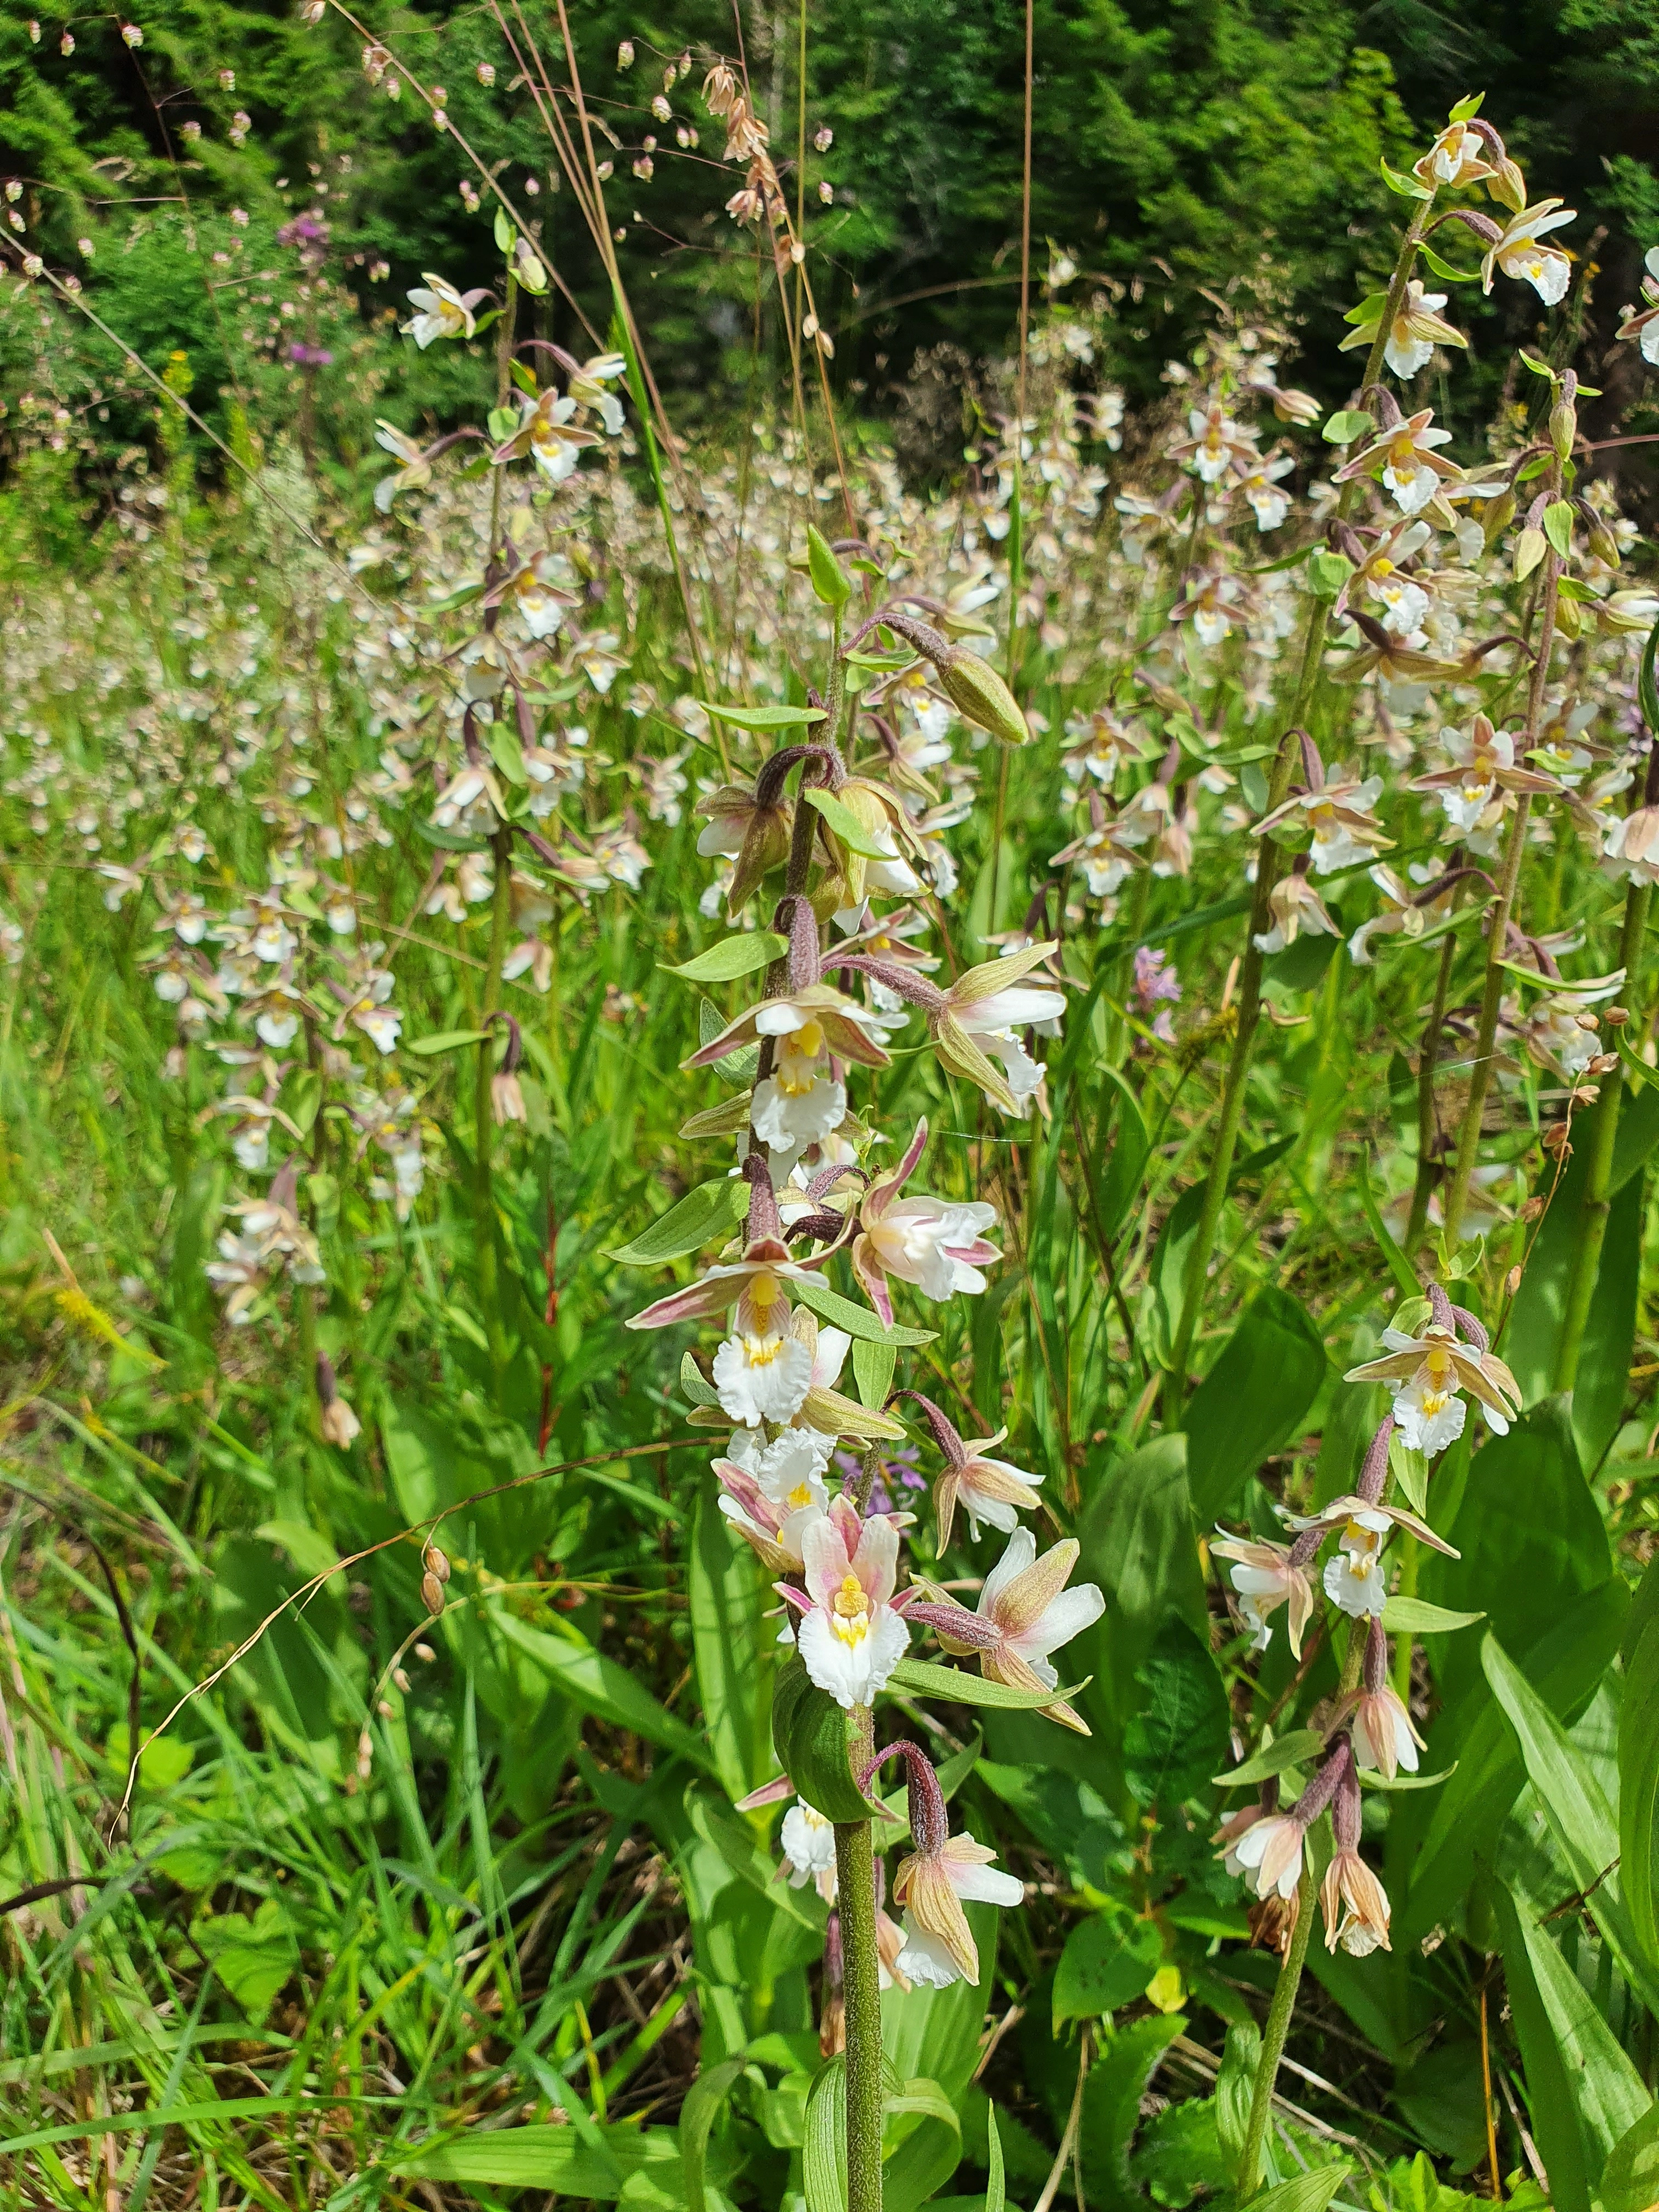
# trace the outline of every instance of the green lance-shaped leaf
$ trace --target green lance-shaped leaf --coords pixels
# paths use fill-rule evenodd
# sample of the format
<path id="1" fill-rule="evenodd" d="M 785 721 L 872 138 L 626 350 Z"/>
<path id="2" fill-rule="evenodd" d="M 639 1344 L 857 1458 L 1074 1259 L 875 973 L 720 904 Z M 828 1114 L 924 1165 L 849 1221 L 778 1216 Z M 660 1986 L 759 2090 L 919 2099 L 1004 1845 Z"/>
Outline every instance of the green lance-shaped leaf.
<path id="1" fill-rule="evenodd" d="M 782 957 L 788 951 L 787 939 L 772 931 L 758 930 L 725 938 L 684 963 L 668 968 L 666 971 L 690 982 L 722 982 L 741 977 Z"/>
<path id="2" fill-rule="evenodd" d="M 732 1177 L 722 1177 L 696 1187 L 631 1243 L 610 1253 L 609 1257 L 629 1267 L 653 1267 L 705 1248 L 717 1240 L 723 1243 L 745 1209 L 749 1186 Z"/>
<path id="3" fill-rule="evenodd" d="M 842 607 L 852 595 L 853 586 L 831 545 L 813 526 L 807 525 L 807 565 L 813 592 L 822 603 L 836 610 Z"/>

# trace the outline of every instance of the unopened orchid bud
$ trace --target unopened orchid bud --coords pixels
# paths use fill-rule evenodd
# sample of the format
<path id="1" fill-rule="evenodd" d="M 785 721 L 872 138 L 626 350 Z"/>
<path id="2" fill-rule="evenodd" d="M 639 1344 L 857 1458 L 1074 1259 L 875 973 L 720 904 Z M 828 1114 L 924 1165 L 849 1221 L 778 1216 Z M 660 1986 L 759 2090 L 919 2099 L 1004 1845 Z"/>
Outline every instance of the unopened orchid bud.
<path id="1" fill-rule="evenodd" d="M 1571 459 L 1577 431 L 1577 410 L 1571 400 L 1564 397 L 1552 410 L 1548 420 L 1548 434 L 1558 456 L 1564 460 Z"/>
<path id="2" fill-rule="evenodd" d="M 1523 1267 L 1518 1263 L 1509 1270 L 1505 1279 L 1505 1292 L 1509 1297 L 1513 1298 L 1520 1288 L 1523 1274 Z"/>
<path id="3" fill-rule="evenodd" d="M 1543 530 L 1529 526 L 1522 531 L 1517 542 L 1515 556 L 1515 575 L 1517 582 L 1525 580 L 1544 559 L 1549 547 Z"/>
<path id="4" fill-rule="evenodd" d="M 984 658 L 961 647 L 953 648 L 949 659 L 937 665 L 940 687 L 964 720 L 1011 745 L 1022 745 L 1030 741 L 1030 731 L 1023 713 L 1006 682 Z"/>
<path id="5" fill-rule="evenodd" d="M 1608 1027 L 1620 1028 L 1628 1024 L 1630 1018 L 1628 1010 L 1621 1006 L 1615 1006 L 1606 1008 L 1602 1018 Z"/>
<path id="6" fill-rule="evenodd" d="M 1496 163 L 1492 175 L 1486 180 L 1486 189 L 1492 197 L 1517 214 L 1527 206 L 1527 189 L 1524 178 L 1517 164 L 1504 154 Z"/>
<path id="7" fill-rule="evenodd" d="M 635 50 L 633 41 L 624 39 L 619 44 L 617 54 L 616 66 L 620 70 L 626 70 L 631 67 L 635 58 Z"/>
<path id="8" fill-rule="evenodd" d="M 1558 601 L 1556 614 L 1556 628 L 1560 635 L 1568 641 L 1576 641 L 1581 633 L 1583 620 L 1581 609 L 1576 601 L 1564 595 Z"/>
<path id="9" fill-rule="evenodd" d="M 1605 519 L 1591 509 L 1581 507 L 1581 518 L 1585 521 L 1587 545 L 1591 556 L 1606 566 L 1615 568 L 1620 567 L 1621 557 L 1616 537 Z"/>
<path id="10" fill-rule="evenodd" d="M 1516 514 L 1517 503 L 1514 491 L 1506 490 L 1486 503 L 1481 519 L 1486 546 L 1488 550 L 1509 526 Z"/>

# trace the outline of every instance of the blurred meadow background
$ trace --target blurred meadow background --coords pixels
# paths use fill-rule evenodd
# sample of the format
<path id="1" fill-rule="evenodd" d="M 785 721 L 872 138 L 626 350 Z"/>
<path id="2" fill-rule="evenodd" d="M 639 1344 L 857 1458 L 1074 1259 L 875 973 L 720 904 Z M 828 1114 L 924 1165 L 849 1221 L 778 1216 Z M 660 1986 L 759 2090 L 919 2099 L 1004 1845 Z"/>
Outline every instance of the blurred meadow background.
<path id="1" fill-rule="evenodd" d="M 886 1504 L 924 1511 L 940 1434 L 902 1402 L 872 1432 L 895 1374 L 1041 1485 L 1036 1522 L 1103 1605 L 1058 1665 L 1086 1733 L 933 1668 L 891 1691 L 965 1824 L 1024 1887 L 968 1979 L 888 1990 L 887 2206 L 1449 2212 L 1471 2197 L 1646 2212 L 1658 2196 L 1658 1266 L 1654 653 L 1659 434 L 1659 17 L 1649 0 L 921 0 L 448 6 L 147 0 L 132 14 L 51 15 L 7 0 L 0 59 L 0 2188 L 30 2208 L 621 2205 L 834 2212 L 809 2122 L 842 2033 L 825 1880 L 746 1798 L 774 1778 L 775 1598 L 722 1510 L 708 1330 L 625 1325 L 740 1232 L 743 1053 L 683 1070 L 760 991 L 786 848 L 748 842 L 763 763 L 848 690 L 848 759 L 874 811 L 821 807 L 816 917 L 835 942 L 936 982 L 1034 948 L 1065 1012 L 993 1040 L 1023 1107 L 897 1026 L 789 1190 L 821 1241 L 927 1118 L 929 1188 L 993 1213 L 998 1259 L 974 1283 L 898 1273 L 892 1322 L 839 1250 L 811 1304 L 852 1350 L 836 1461 L 850 1492 L 872 1432 Z M 1344 1753 L 1386 1942 L 1300 1928 L 1222 1824 L 1294 1806 L 1384 1679 L 1407 1726 L 1399 1766 Z M 1356 1501 L 1368 1439 L 1393 1407 L 1375 1606 L 1326 1571 L 1315 1631 L 1286 1632 L 1285 1519 Z M 1013 1512 L 915 1538 L 915 1573 L 974 1601 Z M 1424 1395 L 1448 1295 L 1469 1420 Z M 979 662 L 1006 678 L 1017 724 L 964 705 Z M 841 988 L 897 1024 L 892 967 Z"/>

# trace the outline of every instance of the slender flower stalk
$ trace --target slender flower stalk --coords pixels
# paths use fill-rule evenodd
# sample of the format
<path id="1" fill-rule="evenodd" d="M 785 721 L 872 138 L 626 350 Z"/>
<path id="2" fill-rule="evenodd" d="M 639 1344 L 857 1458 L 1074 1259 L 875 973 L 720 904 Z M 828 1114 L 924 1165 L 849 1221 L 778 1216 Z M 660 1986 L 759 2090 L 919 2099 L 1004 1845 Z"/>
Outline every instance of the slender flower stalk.
<path id="1" fill-rule="evenodd" d="M 1175 1421 L 1185 1400 L 1192 1349 L 1203 1304 L 1204 1290 L 1243 1120 L 1246 1082 L 1261 1015 L 1263 954 L 1258 943 L 1273 927 L 1272 895 L 1282 865 L 1278 847 L 1271 838 L 1260 840 L 1257 873 L 1239 976 L 1237 1024 L 1223 1089 L 1200 1219 L 1188 1255 L 1165 1391 L 1165 1415 Z M 1266 811 L 1271 815 L 1284 805 L 1300 754 L 1296 741 L 1311 704 L 1321 671 L 1334 601 L 1320 596 L 1310 611 L 1295 694 L 1288 712 L 1288 726 L 1273 760 Z M 1387 305 L 1367 359 L 1361 390 L 1369 392 L 1381 374 L 1387 339 L 1409 284 L 1432 204 L 1432 198 L 1417 204 L 1390 280 Z M 1360 479 L 1345 484 L 1336 513 L 1345 521 L 1359 494 Z"/>
<path id="2" fill-rule="evenodd" d="M 1443 1235 L 1447 1251 L 1456 1249 L 1478 1157 L 1482 1121 L 1492 1077 L 1494 1048 L 1504 988 L 1508 935 L 1526 842 L 1532 793 L 1523 790 L 1517 795 L 1510 820 L 1497 896 L 1489 908 L 1487 957 L 1480 1007 L 1469 1072 L 1469 1085 L 1452 1174 L 1443 1202 Z M 1529 685 L 1525 738 L 1518 750 L 1526 757 L 1538 744 L 1557 623 L 1561 558 L 1552 543 L 1545 553 L 1537 643 Z M 1560 498 L 1561 470 L 1559 458 L 1553 460 L 1546 481 L 1548 501 Z"/>
<path id="3" fill-rule="evenodd" d="M 491 1163 L 495 1121 L 491 1067 L 498 1041 L 491 1018 L 498 1010 L 511 916 L 512 892 L 512 831 L 504 825 L 495 832 L 491 840 L 495 865 L 489 950 L 482 994 L 479 1026 L 487 1032 L 477 1048 L 474 1106 L 476 1271 L 493 1380 L 498 1394 L 505 1377 L 507 1357 L 500 1291 L 497 1237 Z"/>
<path id="4" fill-rule="evenodd" d="M 878 1944 L 874 1859 L 870 1821 L 837 1824 L 835 1832 L 842 1975 L 846 2057 L 848 2212 L 881 2212 L 883 2069 L 880 2002 L 880 1961 Z"/>

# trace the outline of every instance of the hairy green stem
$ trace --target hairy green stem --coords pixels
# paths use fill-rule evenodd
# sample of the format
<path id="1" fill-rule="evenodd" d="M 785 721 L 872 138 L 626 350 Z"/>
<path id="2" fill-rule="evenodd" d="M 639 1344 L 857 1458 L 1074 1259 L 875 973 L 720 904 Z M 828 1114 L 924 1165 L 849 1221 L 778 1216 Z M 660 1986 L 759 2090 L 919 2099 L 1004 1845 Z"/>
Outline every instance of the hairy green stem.
<path id="1" fill-rule="evenodd" d="M 478 1294 L 492 1374 L 498 1390 L 504 1378 L 507 1364 L 506 1337 L 501 1321 L 496 1230 L 494 1210 L 491 1161 L 493 1131 L 492 1060 L 497 1042 L 489 1018 L 497 1007 L 510 919 L 512 832 L 503 824 L 492 836 L 495 868 L 489 952 L 478 1023 L 488 1033 L 477 1047 L 474 1105 L 476 1262 Z"/>
<path id="2" fill-rule="evenodd" d="M 1617 1064 L 1600 1078 L 1600 1094 L 1590 1113 L 1584 1186 L 1565 1297 L 1553 1382 L 1556 1392 L 1570 1392 L 1574 1389 L 1609 1216 L 1613 1162 L 1622 1099 L 1622 1065 Z M 1626 976 L 1616 1003 L 1628 1013 L 1637 995 L 1634 986 L 1651 898 L 1650 886 L 1633 882 L 1627 891 L 1620 957 Z"/>
<path id="3" fill-rule="evenodd" d="M 846 2054 L 848 2212 L 882 2212 L 883 2058 L 872 1826 L 867 1821 L 836 1825 L 835 1831 L 837 1870 L 837 1899 L 843 1958 Z"/>
<path id="4" fill-rule="evenodd" d="M 1306 1858 L 1297 1893 L 1297 1917 L 1274 1990 L 1264 2031 L 1248 2126 L 1237 2176 L 1237 2201 L 1242 2206 L 1254 2195 L 1260 2183 L 1262 2159 L 1278 2070 L 1288 2033 L 1316 1916 L 1316 1882 L 1313 1869 Z"/>
<path id="5" fill-rule="evenodd" d="M 1165 1417 L 1174 1422 L 1180 1415 L 1207 1274 L 1242 1123 L 1246 1082 L 1260 1014 L 1263 957 L 1255 939 L 1272 927 L 1270 897 L 1278 878 L 1280 856 L 1271 839 L 1263 839 L 1258 848 L 1257 876 L 1240 972 L 1237 1026 L 1226 1074 L 1199 1226 L 1189 1253 L 1164 1394 Z M 1292 735 L 1304 723 L 1318 684 L 1333 601 L 1320 597 L 1310 611 L 1295 694 L 1270 781 L 1266 812 L 1272 812 L 1286 797 L 1297 757 Z M 1378 329 L 1367 359 L 1361 392 L 1374 385 L 1382 370 L 1388 332 L 1404 297 L 1432 202 L 1419 204 L 1401 244 Z M 1345 520 L 1359 492 L 1358 479 L 1345 487 L 1336 514 Z"/>

